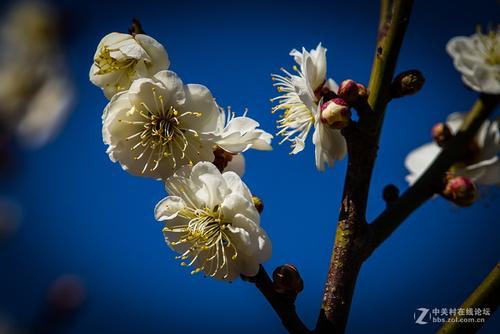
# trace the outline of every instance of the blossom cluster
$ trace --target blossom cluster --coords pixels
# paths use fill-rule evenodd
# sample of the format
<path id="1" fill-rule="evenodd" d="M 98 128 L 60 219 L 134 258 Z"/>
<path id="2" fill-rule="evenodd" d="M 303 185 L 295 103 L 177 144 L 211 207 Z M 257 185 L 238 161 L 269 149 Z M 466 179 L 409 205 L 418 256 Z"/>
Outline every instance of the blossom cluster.
<path id="1" fill-rule="evenodd" d="M 183 266 L 192 266 L 192 273 L 204 272 L 206 276 L 231 281 L 240 275 L 253 276 L 257 274 L 260 265 L 271 256 L 271 243 L 266 233 L 260 226 L 260 217 L 250 191 L 240 178 L 244 171 L 244 160 L 242 153 L 251 148 L 259 150 L 271 150 L 272 135 L 258 128 L 260 124 L 246 115 L 236 116 L 230 109 L 226 111 L 217 104 L 209 89 L 201 84 L 185 84 L 177 74 L 169 69 L 170 61 L 167 51 L 157 40 L 143 33 L 114 33 L 105 36 L 98 45 L 89 74 L 91 82 L 102 89 L 105 96 L 109 101 L 102 114 L 102 134 L 110 160 L 119 163 L 124 170 L 133 175 L 158 179 L 164 182 L 168 196 L 159 202 L 155 209 L 155 218 L 164 224 L 163 232 L 168 245 L 179 254 L 178 258 Z"/>

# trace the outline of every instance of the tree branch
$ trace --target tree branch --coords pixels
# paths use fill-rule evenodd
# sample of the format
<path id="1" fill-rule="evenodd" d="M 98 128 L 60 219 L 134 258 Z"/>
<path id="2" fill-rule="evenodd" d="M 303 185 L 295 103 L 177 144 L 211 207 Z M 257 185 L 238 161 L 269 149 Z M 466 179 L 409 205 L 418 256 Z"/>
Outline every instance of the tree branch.
<path id="1" fill-rule="evenodd" d="M 312 332 L 306 327 L 297 314 L 295 308 L 295 296 L 292 297 L 288 295 L 277 293 L 273 287 L 273 283 L 263 266 L 261 264 L 258 274 L 254 277 L 250 278 L 250 281 L 254 283 L 270 304 L 280 318 L 285 328 L 292 334 L 305 334 Z"/>
<path id="2" fill-rule="evenodd" d="M 472 308 L 474 309 L 479 308 L 489 308 L 491 316 L 498 307 L 500 302 L 500 261 L 482 282 L 465 301 L 460 307 L 461 309 Z M 483 326 L 485 322 L 461 322 L 461 319 L 471 317 L 466 315 L 458 315 L 449 319 L 438 331 L 437 334 L 475 333 Z"/>
<path id="3" fill-rule="evenodd" d="M 369 225 L 370 239 L 369 249 L 367 255 L 368 256 L 390 236 L 412 212 L 434 195 L 436 188 L 436 184 L 440 184 L 444 175 L 455 162 L 459 160 L 464 148 L 474 137 L 482 124 L 495 109 L 500 99 L 500 96 L 484 95 L 480 96 L 471 109 L 458 132 L 446 147 L 442 151 L 426 171 L 400 198 L 390 205 Z"/>
<path id="4" fill-rule="evenodd" d="M 348 126 L 343 132 L 347 142 L 349 158 L 342 203 L 338 222 L 334 248 L 325 288 L 322 306 L 316 328 L 317 333 L 343 333 L 345 330 L 356 280 L 364 258 L 367 232 L 367 226 L 365 217 L 370 181 L 378 149 L 379 137 L 386 107 L 391 98 L 391 85 L 399 52 L 407 26 L 413 2 L 412 0 L 394 0 L 392 10 L 388 5 L 391 1 L 382 0 L 381 20 L 386 21 L 390 18 L 386 32 L 379 33 L 369 86 L 370 94 L 367 107 L 359 111 L 359 121 Z M 381 22 L 379 27 L 383 27 L 387 23 Z"/>

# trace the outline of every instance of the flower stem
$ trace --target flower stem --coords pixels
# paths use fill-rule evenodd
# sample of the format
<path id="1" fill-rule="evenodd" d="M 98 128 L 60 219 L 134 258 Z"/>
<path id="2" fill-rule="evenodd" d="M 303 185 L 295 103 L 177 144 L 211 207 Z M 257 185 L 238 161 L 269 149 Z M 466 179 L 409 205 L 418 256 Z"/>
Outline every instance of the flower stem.
<path id="1" fill-rule="evenodd" d="M 365 217 L 370 181 L 378 149 L 380 133 L 386 107 L 391 98 L 391 83 L 393 78 L 397 60 L 410 15 L 413 2 L 412 0 L 392 0 L 393 7 L 390 9 L 390 2 L 382 0 L 381 19 L 388 22 L 380 22 L 379 27 L 386 26 L 379 35 L 372 70 L 369 87 L 370 94 L 366 110 L 359 110 L 360 117 L 358 122 L 344 129 L 343 133 L 346 137 L 349 158 L 342 203 L 338 222 L 333 254 L 331 260 L 321 309 L 316 328 L 316 333 L 341 333 L 345 331 L 356 280 L 361 266 L 365 257 L 365 246 L 367 242 L 367 226 Z"/>
<path id="2" fill-rule="evenodd" d="M 461 309 L 471 308 L 475 309 L 479 308 L 483 309 L 486 308 L 490 310 L 490 314 L 492 315 L 498 307 L 500 302 L 500 263 L 499 261 L 487 276 L 465 301 L 460 307 Z M 451 318 L 438 330 L 437 334 L 475 333 L 483 326 L 485 322 L 459 322 L 464 318 L 471 317 L 466 315 L 458 315 L 452 318 Z M 449 320 L 453 319 L 452 322 Z"/>

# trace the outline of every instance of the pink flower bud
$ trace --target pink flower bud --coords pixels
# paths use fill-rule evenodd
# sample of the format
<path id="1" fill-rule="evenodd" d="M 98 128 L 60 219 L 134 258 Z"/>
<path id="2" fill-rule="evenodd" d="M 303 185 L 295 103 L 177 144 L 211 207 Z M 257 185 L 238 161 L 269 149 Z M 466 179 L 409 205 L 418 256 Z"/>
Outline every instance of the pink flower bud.
<path id="1" fill-rule="evenodd" d="M 346 101 L 339 98 L 335 98 L 331 100 L 326 102 L 321 105 L 321 121 L 325 124 L 327 124 L 331 127 L 337 129 L 342 129 L 346 127 L 349 123 L 351 118 L 351 112 Z"/>
<path id="2" fill-rule="evenodd" d="M 434 125 L 431 131 L 432 137 L 434 141 L 438 146 L 443 147 L 453 136 L 450 129 L 449 128 L 446 124 L 442 123 L 436 123 L 438 124 Z"/>
<path id="3" fill-rule="evenodd" d="M 356 82 L 350 79 L 345 80 L 340 84 L 338 92 L 339 97 L 346 101 L 349 105 L 354 106 L 358 106 L 366 103 L 368 96 L 368 92 L 367 88 L 363 85 Z"/>
<path id="4" fill-rule="evenodd" d="M 296 294 L 302 291 L 304 287 L 303 281 L 296 267 L 290 264 L 286 264 L 276 268 L 273 273 L 273 286 L 276 292 L 284 294 Z"/>
<path id="5" fill-rule="evenodd" d="M 450 176 L 447 180 L 446 186 L 442 193 L 443 197 L 460 206 L 465 207 L 469 206 L 475 202 L 478 197 L 478 192 L 477 188 L 471 180 L 465 177 L 461 176 Z"/>

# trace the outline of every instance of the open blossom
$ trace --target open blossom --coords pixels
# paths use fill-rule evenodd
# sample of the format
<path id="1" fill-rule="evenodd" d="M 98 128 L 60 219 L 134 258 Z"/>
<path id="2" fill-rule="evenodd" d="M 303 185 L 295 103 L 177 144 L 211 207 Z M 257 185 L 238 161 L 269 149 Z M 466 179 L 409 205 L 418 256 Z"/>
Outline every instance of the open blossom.
<path id="1" fill-rule="evenodd" d="M 216 130 L 219 114 L 219 109 L 209 90 L 204 86 L 196 84 L 184 85 L 181 80 L 173 71 L 161 71 L 150 79 L 139 79 L 133 82 L 129 90 L 115 95 L 108 104 L 103 115 L 103 141 L 109 146 L 107 151 L 111 160 L 120 163 L 123 169 L 134 175 L 165 179 L 174 174 L 175 170 L 185 164 L 192 164 L 202 161 L 213 161 L 213 143 L 206 139 L 206 134 Z"/>
<path id="2" fill-rule="evenodd" d="M 283 94 L 270 100 L 277 101 L 277 105 L 273 108 L 273 112 L 280 110 L 285 111 L 278 123 L 278 135 L 284 136 L 281 142 L 290 141 L 292 149 L 291 154 L 297 154 L 305 148 L 305 141 L 310 130 L 314 127 L 313 140 L 315 147 L 316 165 L 317 169 L 323 171 L 326 163 L 332 168 L 334 160 L 341 160 L 345 155 L 347 150 L 345 140 L 339 129 L 335 129 L 321 122 L 321 106 L 323 102 L 322 92 L 326 89 L 331 92 L 337 92 L 338 86 L 332 79 L 326 80 L 326 49 L 319 44 L 316 49 L 307 52 L 303 47 L 302 52 L 294 49 L 290 53 L 300 67 L 293 66 L 297 74 L 293 74 L 283 69 L 284 75 L 272 75 L 276 88 Z"/>
<path id="3" fill-rule="evenodd" d="M 166 51 L 163 46 L 151 37 L 143 34 L 137 34 L 133 35 L 113 32 L 107 35 L 102 39 L 98 46 L 94 56 L 94 60 L 89 73 L 90 81 L 97 86 L 103 89 L 105 96 L 109 99 L 118 92 L 127 90 L 135 79 L 142 78 L 150 78 L 159 71 L 168 69 L 170 62 Z"/>
<path id="4" fill-rule="evenodd" d="M 460 36 L 452 38 L 448 43 L 446 47 L 447 51 L 453 59 L 455 67 L 462 75 L 463 82 L 472 89 L 476 91 L 491 94 L 500 94 L 500 27 L 495 30 L 490 30 L 488 34 L 483 34 L 479 31 L 470 37 Z"/>
<path id="5" fill-rule="evenodd" d="M 453 166 L 450 171 L 455 175 L 464 176 L 478 184 L 491 185 L 500 185 L 500 162 L 498 155 L 500 148 L 500 134 L 497 121 L 492 121 L 486 120 L 481 127 L 470 148 L 464 148 L 465 158 Z M 405 161 L 405 165 L 410 172 L 406 179 L 411 185 L 422 175 L 441 151 L 441 148 L 435 143 L 430 143 L 422 146 L 409 153 Z M 463 122 L 465 116 L 460 113 L 452 113 L 447 120 L 447 124 L 452 133 L 455 134 Z"/>
<path id="6" fill-rule="evenodd" d="M 234 113 L 228 110 L 227 115 L 223 112 L 220 113 L 217 130 L 214 134 L 214 143 L 226 151 L 235 154 L 241 153 L 251 148 L 259 150 L 272 150 L 271 144 L 272 135 L 258 128 L 260 124 L 256 121 L 246 116 L 246 112 L 241 116 L 236 117 Z"/>
<path id="7" fill-rule="evenodd" d="M 163 230 L 167 244 L 175 251 L 180 254 L 177 258 L 182 260 L 181 265 L 193 267 L 192 274 L 203 271 L 208 276 L 230 281 L 242 274 L 246 276 L 255 276 L 259 269 L 259 265 L 271 257 L 271 243 L 266 233 L 260 226 L 260 216 L 252 201 L 252 194 L 236 173 L 230 172 L 220 173 L 212 163 L 206 162 L 201 162 L 192 167 L 188 165 L 180 169 L 176 174 L 165 181 L 166 189 L 170 195 L 158 203 L 155 209 L 155 216 L 157 220 L 164 222 L 165 226 Z"/>
<path id="8" fill-rule="evenodd" d="M 74 103 L 74 91 L 71 83 L 67 77 L 59 76 L 47 77 L 44 82 L 26 105 L 26 110 L 23 116 L 19 121 L 17 128 L 17 135 L 20 143 L 27 147 L 36 148 L 45 144 L 51 140 L 59 131 L 66 120 L 69 111 Z"/>
<path id="9" fill-rule="evenodd" d="M 208 134 L 216 147 L 216 160 L 218 157 L 222 165 L 226 165 L 223 171 L 233 171 L 242 177 L 245 169 L 245 161 L 242 153 L 251 148 L 264 151 L 272 150 L 271 141 L 274 136 L 258 128 L 260 124 L 256 121 L 246 116 L 246 112 L 241 116 L 236 116 L 228 107 L 227 115 L 222 109 L 218 121 L 217 130 L 211 134 Z"/>
<path id="10" fill-rule="evenodd" d="M 0 27 L 0 128 L 2 128 L 2 135 L 15 136 L 22 146 L 32 148 L 39 148 L 55 137 L 66 119 L 70 110 L 73 105 L 74 91 L 65 62 L 59 38 L 58 16 L 54 9 L 47 4 L 35 2 L 22 2 L 15 5 L 9 10 Z"/>

